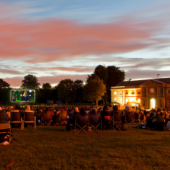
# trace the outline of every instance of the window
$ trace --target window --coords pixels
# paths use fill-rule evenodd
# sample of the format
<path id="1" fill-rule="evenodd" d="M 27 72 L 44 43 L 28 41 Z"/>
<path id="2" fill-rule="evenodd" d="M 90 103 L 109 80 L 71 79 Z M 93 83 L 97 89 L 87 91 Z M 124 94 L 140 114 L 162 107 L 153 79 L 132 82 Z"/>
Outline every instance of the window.
<path id="1" fill-rule="evenodd" d="M 146 97 L 146 88 L 143 88 L 143 96 Z"/>
<path id="2" fill-rule="evenodd" d="M 140 103 L 140 99 L 138 99 L 139 104 Z"/>
<path id="3" fill-rule="evenodd" d="M 134 90 L 133 92 L 132 90 L 131 94 L 135 94 Z"/>
<path id="4" fill-rule="evenodd" d="M 128 94 L 128 91 L 126 91 L 126 94 Z"/>
<path id="5" fill-rule="evenodd" d="M 162 100 L 160 100 L 160 107 L 162 107 Z"/>
<path id="6" fill-rule="evenodd" d="M 121 90 L 119 94 L 122 95 L 122 91 Z"/>

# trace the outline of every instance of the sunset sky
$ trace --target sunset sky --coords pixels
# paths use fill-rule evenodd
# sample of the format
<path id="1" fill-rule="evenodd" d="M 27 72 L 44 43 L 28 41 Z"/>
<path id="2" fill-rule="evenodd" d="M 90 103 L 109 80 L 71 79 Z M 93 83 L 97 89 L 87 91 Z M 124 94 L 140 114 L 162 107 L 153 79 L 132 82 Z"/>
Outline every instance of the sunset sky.
<path id="1" fill-rule="evenodd" d="M 133 79 L 156 78 L 158 72 L 161 77 L 170 77 L 170 10 L 170 0 L 76 0 L 0 0 L 0 77 L 7 82 L 13 87 L 19 87 L 25 75 L 32 74 L 37 76 L 40 83 L 51 83 L 54 87 L 61 79 L 69 78 L 73 80 L 80 79 L 85 81 L 87 76 L 92 73 L 97 65 L 114 65 L 125 71 L 126 75 L 126 79 Z"/>

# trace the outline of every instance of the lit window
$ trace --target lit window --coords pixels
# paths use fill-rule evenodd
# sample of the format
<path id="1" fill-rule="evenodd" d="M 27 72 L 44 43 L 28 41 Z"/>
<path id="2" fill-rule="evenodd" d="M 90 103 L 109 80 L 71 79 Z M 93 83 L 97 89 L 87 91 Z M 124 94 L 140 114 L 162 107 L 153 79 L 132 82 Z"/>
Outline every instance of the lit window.
<path id="1" fill-rule="evenodd" d="M 114 92 L 115 96 L 117 93 L 118 92 Z"/>
<path id="2" fill-rule="evenodd" d="M 128 99 L 126 99 L 126 104 L 128 101 Z"/>
<path id="3" fill-rule="evenodd" d="M 140 103 L 140 99 L 138 99 L 139 104 Z"/>
<path id="4" fill-rule="evenodd" d="M 120 95 L 122 95 L 122 91 L 120 91 Z"/>
<path id="5" fill-rule="evenodd" d="M 116 102 L 116 97 L 115 100 Z"/>

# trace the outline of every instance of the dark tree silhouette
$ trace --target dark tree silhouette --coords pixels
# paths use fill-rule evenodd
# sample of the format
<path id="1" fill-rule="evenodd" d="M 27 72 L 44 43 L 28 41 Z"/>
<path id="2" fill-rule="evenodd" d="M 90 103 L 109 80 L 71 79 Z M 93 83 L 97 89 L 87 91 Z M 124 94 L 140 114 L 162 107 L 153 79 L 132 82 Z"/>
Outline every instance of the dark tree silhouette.
<path id="1" fill-rule="evenodd" d="M 38 81 L 37 77 L 29 74 L 23 78 L 25 79 L 21 81 L 23 82 L 22 83 L 21 87 L 24 88 L 39 89 L 40 83 Z"/>

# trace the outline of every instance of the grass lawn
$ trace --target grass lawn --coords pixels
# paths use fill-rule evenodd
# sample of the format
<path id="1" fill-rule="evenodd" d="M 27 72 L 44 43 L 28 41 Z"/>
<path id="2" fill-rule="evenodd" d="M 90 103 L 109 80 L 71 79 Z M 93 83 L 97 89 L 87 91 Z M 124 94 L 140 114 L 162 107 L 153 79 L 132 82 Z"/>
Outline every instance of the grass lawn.
<path id="1" fill-rule="evenodd" d="M 64 169 L 72 170 L 73 169 L 102 169 L 106 170 L 117 169 L 136 169 L 140 170 L 145 169 L 149 170 L 152 169 L 170 169 L 170 132 L 168 131 L 163 132 L 159 131 L 154 131 L 142 129 L 130 129 L 126 131 L 117 131 L 85 132 L 76 133 L 74 132 L 65 132 L 63 127 L 56 127 L 38 126 L 36 130 L 27 128 L 23 130 L 13 129 L 14 141 L 12 144 L 5 146 L 0 146 L 0 169 L 5 169 L 6 165 L 13 161 L 14 165 L 7 169 L 25 170 L 23 169 L 39 169 L 43 170 Z"/>

